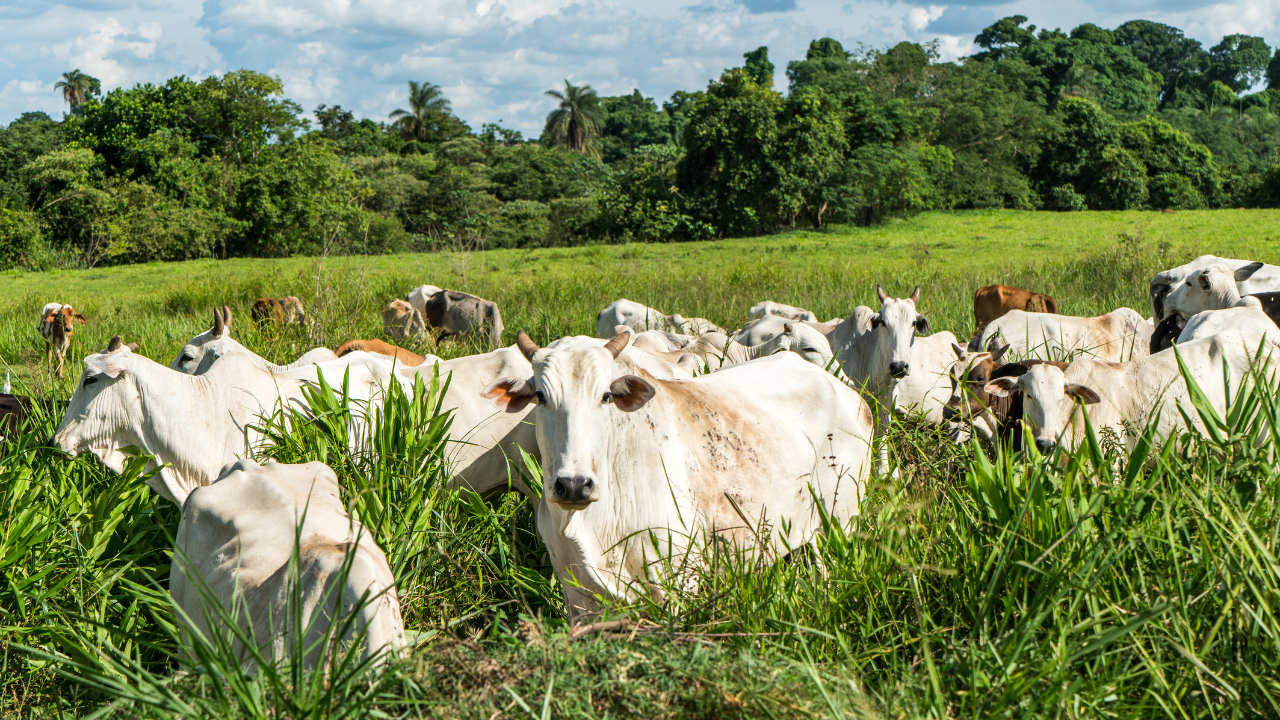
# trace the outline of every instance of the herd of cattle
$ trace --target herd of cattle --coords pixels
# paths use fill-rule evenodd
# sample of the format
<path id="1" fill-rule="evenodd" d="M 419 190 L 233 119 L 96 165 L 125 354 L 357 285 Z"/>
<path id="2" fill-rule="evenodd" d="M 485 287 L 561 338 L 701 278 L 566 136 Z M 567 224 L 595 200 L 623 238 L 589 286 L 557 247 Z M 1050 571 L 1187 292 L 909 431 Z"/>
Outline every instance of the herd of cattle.
<path id="1" fill-rule="evenodd" d="M 1188 392 L 1171 345 L 1220 412 L 1228 391 L 1260 364 L 1268 373 L 1280 368 L 1280 358 L 1265 352 L 1280 336 L 1271 312 L 1280 293 L 1280 266 L 1205 256 L 1152 278 L 1150 319 L 1124 307 L 1094 318 L 1059 315 L 1053 298 L 1001 285 L 975 293 L 977 333 L 964 345 L 950 332 L 931 333 L 918 288 L 906 298 L 892 298 L 877 286 L 880 310 L 862 306 L 825 323 L 806 310 L 771 302 L 758 303 L 737 332 L 621 299 L 598 313 L 594 337 L 564 337 L 542 346 L 520 331 L 510 347 L 500 347 L 502 324 L 496 304 L 462 293 L 423 285 L 383 311 L 384 329 L 394 340 L 437 329 L 441 336 L 478 334 L 494 344 L 491 352 L 448 360 L 414 354 L 381 340 L 353 340 L 334 351 L 319 347 L 285 366 L 271 364 L 233 339 L 231 309 L 215 309 L 211 328 L 189 341 L 167 367 L 140 355 L 117 336 L 103 352 L 92 354 L 53 441 L 69 455 L 89 452 L 118 473 L 131 445 L 154 457 L 161 470 L 148 482 L 161 495 L 183 509 L 170 585 L 176 602 L 203 632 L 213 627 L 195 585 L 202 582 L 225 604 L 241 592 L 265 649 L 280 654 L 286 637 L 270 620 L 284 617 L 286 571 L 298 522 L 305 617 L 357 614 L 368 654 L 405 642 L 391 570 L 374 539 L 345 513 L 334 472 L 322 464 L 261 466 L 246 458 L 263 440 L 254 423 L 279 406 L 306 406 L 304 388 L 349 374 L 350 394 L 365 408 L 375 407 L 392 382 L 411 392 L 418 375 L 452 377 L 442 403 L 454 413 L 448 459 L 458 484 L 481 495 L 513 489 L 537 499 L 515 470 L 523 449 L 540 458 L 545 485 L 537 504 L 537 524 L 575 620 L 599 610 L 600 601 L 660 592 L 669 555 L 695 554 L 702 540 L 713 535 L 746 552 L 785 552 L 811 541 L 821 524 L 819 503 L 840 523 L 857 515 L 872 469 L 889 470 L 885 445 L 875 441 L 899 415 L 913 412 L 963 438 L 972 430 L 991 438 L 1015 435 L 1024 424 L 1041 452 L 1083 441 L 1082 405 L 1089 405 L 1090 420 L 1132 443 L 1149 422 L 1166 435 L 1197 415 L 1177 411 Z M 61 358 L 79 314 L 55 302 L 41 312 L 41 332 Z M 305 322 L 300 302 L 288 319 L 283 303 L 272 300 L 259 318 Z M 353 422 L 352 443 L 359 442 L 363 417 Z"/>

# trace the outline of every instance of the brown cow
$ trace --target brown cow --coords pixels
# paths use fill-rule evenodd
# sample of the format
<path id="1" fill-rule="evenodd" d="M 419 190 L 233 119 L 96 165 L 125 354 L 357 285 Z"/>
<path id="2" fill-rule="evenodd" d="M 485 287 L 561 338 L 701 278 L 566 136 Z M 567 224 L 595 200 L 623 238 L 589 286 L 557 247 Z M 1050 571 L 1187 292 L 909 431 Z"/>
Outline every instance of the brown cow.
<path id="1" fill-rule="evenodd" d="M 1004 377 L 1016 377 L 1025 374 L 1031 366 L 1048 363 L 1065 370 L 1069 363 L 1034 359 L 1007 364 L 999 362 L 1010 346 L 1000 347 L 991 352 L 969 353 L 959 345 L 952 344 L 958 359 L 951 376 L 952 394 L 943 410 L 944 418 L 952 422 L 967 421 L 991 440 L 1012 438 L 1012 448 L 1019 449 L 1021 445 L 1021 422 L 1023 415 L 1023 401 L 1021 392 L 1011 392 L 1003 397 L 991 394 L 984 389 L 989 381 Z M 964 373 L 963 382 L 956 376 L 956 370 Z"/>
<path id="2" fill-rule="evenodd" d="M 285 312 L 283 307 L 280 302 L 272 298 L 259 298 L 255 303 L 251 311 L 251 316 L 256 323 L 261 324 L 269 320 L 277 325 L 284 324 L 285 318 Z"/>
<path id="3" fill-rule="evenodd" d="M 401 340 L 412 337 L 424 337 L 426 332 L 426 326 L 421 313 L 409 303 L 403 300 L 398 299 L 390 301 L 381 313 L 384 327 L 384 334 L 395 339 Z"/>
<path id="4" fill-rule="evenodd" d="M 1011 310 L 1022 310 L 1027 312 L 1058 313 L 1058 305 L 1052 297 L 1022 289 L 1003 285 L 992 285 L 978 289 L 974 296 L 974 312 L 976 323 L 975 334 L 980 334 L 988 324 Z"/>
<path id="5" fill-rule="evenodd" d="M 425 356 L 416 354 L 407 350 L 378 339 L 354 339 L 346 342 L 337 348 L 336 355 L 340 357 L 352 352 L 361 351 L 394 357 L 401 366 L 419 366 L 426 360 Z"/>
<path id="6" fill-rule="evenodd" d="M 87 320 L 82 314 L 75 312 L 72 306 L 59 303 L 47 303 L 41 311 L 38 330 L 49 348 L 48 355 L 48 362 L 52 366 L 55 354 L 57 359 L 56 375 L 62 377 L 65 361 L 65 354 L 69 346 L 74 330 L 74 323 L 87 324 Z"/>
<path id="7" fill-rule="evenodd" d="M 305 327 L 307 324 L 307 317 L 302 302 L 296 296 L 286 296 L 278 300 L 283 310 L 285 324 L 298 324 Z"/>
<path id="8" fill-rule="evenodd" d="M 16 435 L 31 411 L 32 403 L 30 398 L 22 395 L 0 394 L 0 435 Z"/>

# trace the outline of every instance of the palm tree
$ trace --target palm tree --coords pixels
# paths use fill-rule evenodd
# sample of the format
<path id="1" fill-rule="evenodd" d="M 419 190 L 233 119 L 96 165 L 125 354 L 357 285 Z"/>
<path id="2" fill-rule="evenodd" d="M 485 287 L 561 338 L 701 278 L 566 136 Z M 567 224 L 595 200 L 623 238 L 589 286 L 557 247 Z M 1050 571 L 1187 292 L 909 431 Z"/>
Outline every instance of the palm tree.
<path id="1" fill-rule="evenodd" d="M 62 79 L 55 84 L 55 90 L 60 90 L 64 99 L 68 104 L 73 115 L 77 113 L 79 106 L 84 103 L 87 98 L 100 92 L 100 81 L 96 78 L 81 72 L 78 68 L 62 74 Z"/>
<path id="2" fill-rule="evenodd" d="M 409 80 L 409 110 L 399 109 L 392 112 L 389 117 L 400 129 L 402 138 L 406 140 L 424 140 L 436 133 L 446 123 L 441 121 L 452 116 L 450 101 L 445 97 L 440 87 L 428 82 L 419 83 Z"/>
<path id="3" fill-rule="evenodd" d="M 566 79 L 564 92 L 549 90 L 545 94 L 560 101 L 559 107 L 547 116 L 544 134 L 553 143 L 584 155 L 600 157 L 599 137 L 603 128 L 605 118 L 596 93 L 589 85 L 574 86 Z"/>

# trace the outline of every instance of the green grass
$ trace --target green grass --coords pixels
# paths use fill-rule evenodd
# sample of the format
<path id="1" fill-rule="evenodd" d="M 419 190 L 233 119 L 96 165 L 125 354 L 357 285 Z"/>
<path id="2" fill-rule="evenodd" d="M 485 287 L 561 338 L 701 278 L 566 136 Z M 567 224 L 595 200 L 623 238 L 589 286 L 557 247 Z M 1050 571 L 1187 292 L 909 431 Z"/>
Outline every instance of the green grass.
<path id="1" fill-rule="evenodd" d="M 717 546 L 694 591 L 671 586 L 664 600 L 613 609 L 629 623 L 579 637 L 566 628 L 529 502 L 511 494 L 485 501 L 446 490 L 437 457 L 441 422 L 427 396 L 393 402 L 364 451 L 344 451 L 346 413 L 337 397 L 317 398 L 320 416 L 279 440 L 269 454 L 286 461 L 325 460 L 339 473 L 351 510 L 377 532 L 400 582 L 408 630 L 422 642 L 406 658 L 381 669 L 296 681 L 244 676 L 213 653 L 204 673 L 173 678 L 172 612 L 164 591 L 178 512 L 142 485 L 141 464 L 118 476 L 87 457 L 68 462 L 41 445 L 61 418 L 50 410 L 0 458 L 0 713 L 80 716 L 112 704 L 125 716 L 278 717 L 847 717 L 1280 717 L 1280 486 L 1273 457 L 1280 448 L 1280 406 L 1271 388 L 1242 393 L 1226 419 L 1207 418 L 1214 436 L 1143 444 L 1129 457 L 1107 437 L 1053 460 L 947 443 L 937 430 L 906 422 L 889 438 L 900 477 L 873 481 L 859 523 L 827 529 L 809 551 L 786 558 L 742 559 Z M 1253 210 L 1175 213 L 938 213 L 881 227 L 669 246 L 628 246 L 387 257 L 205 262 L 0 277 L 0 357 L 13 366 L 21 388 L 52 402 L 69 396 L 84 357 L 118 332 L 164 363 L 209 322 L 210 307 L 226 302 L 237 310 L 236 337 L 270 359 L 283 363 L 312 345 L 378 335 L 381 305 L 421 282 L 467 290 L 500 302 L 510 337 L 522 327 L 543 343 L 567 333 L 591 334 L 597 310 L 620 296 L 732 327 L 761 298 L 797 304 L 830 318 L 872 302 L 877 281 L 899 296 L 922 284 L 921 307 L 935 328 L 969 336 L 973 289 L 999 281 L 1050 292 L 1070 314 L 1096 314 L 1126 304 L 1146 314 L 1146 281 L 1154 272 L 1207 252 L 1277 262 L 1269 234 L 1280 212 Z M 35 329 L 35 309 L 53 299 L 74 303 L 91 318 L 76 334 L 67 378 L 51 383 Z M 308 330 L 258 331 L 247 318 L 253 298 L 301 296 L 318 323 Z M 435 351 L 454 357 L 477 349 L 450 341 Z"/>

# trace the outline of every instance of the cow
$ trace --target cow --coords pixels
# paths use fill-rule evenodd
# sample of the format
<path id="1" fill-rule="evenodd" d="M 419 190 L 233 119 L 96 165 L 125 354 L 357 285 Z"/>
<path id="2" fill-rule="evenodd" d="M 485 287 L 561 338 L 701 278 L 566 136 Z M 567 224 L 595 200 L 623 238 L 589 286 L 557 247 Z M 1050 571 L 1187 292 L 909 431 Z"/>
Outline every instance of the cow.
<path id="1" fill-rule="evenodd" d="M 433 295 L 442 289 L 433 285 L 422 285 L 410 291 L 408 295 L 408 301 L 410 305 L 425 317 L 426 309 L 426 303 Z"/>
<path id="2" fill-rule="evenodd" d="M 255 655 L 270 663 L 298 659 L 307 670 L 317 668 L 338 646 L 326 644 L 325 639 L 358 644 L 353 648 L 363 659 L 376 659 L 405 645 L 403 622 L 391 567 L 369 530 L 350 517 L 342 502 L 336 473 L 321 462 L 294 465 L 241 460 L 226 467 L 212 484 L 194 489 L 182 504 L 169 583 L 183 638 L 183 661 L 189 667 L 199 657 L 189 651 L 194 634 L 215 647 L 215 634 L 228 639 L 235 658 L 250 672 L 258 670 Z M 224 623 L 233 617 L 254 648 L 247 647 Z M 306 650 L 303 658 L 290 657 L 295 643 Z M 303 629 L 303 637 L 294 637 L 295 629 Z M 295 596 L 301 604 L 289 607 Z"/>
<path id="3" fill-rule="evenodd" d="M 302 388 L 314 385 L 322 373 L 331 385 L 339 386 L 348 372 L 353 406 L 360 408 L 375 404 L 392 378 L 390 364 L 369 356 L 349 355 L 345 358 L 277 374 L 257 367 L 246 353 L 230 353 L 221 357 L 202 375 L 189 377 L 134 353 L 115 336 L 105 351 L 84 358 L 86 368 L 54 438 L 55 445 L 71 456 L 90 451 L 111 469 L 119 473 L 127 459 L 121 448 L 133 445 L 155 458 L 147 467 L 165 466 L 147 483 L 163 497 L 180 506 L 193 488 L 211 483 L 225 464 L 236 460 L 261 443 L 260 417 L 282 406 L 307 407 Z M 363 416 L 352 423 L 353 443 L 363 430 Z"/>
<path id="4" fill-rule="evenodd" d="M 677 313 L 664 318 L 668 328 L 676 333 L 693 336 L 701 336 L 712 333 L 723 334 L 727 335 L 727 331 L 704 318 L 685 318 Z"/>
<path id="5" fill-rule="evenodd" d="M 1261 265 L 1244 280 L 1237 283 L 1238 292 L 1243 295 L 1280 291 L 1280 267 L 1258 263 L 1247 260 L 1221 258 L 1211 255 L 1198 257 L 1187 264 L 1159 273 L 1151 279 L 1149 291 L 1149 298 L 1154 320 L 1158 322 L 1169 316 L 1170 312 L 1166 302 L 1166 297 L 1187 281 L 1193 272 L 1213 265 L 1224 265 L 1232 272 L 1250 265 Z"/>
<path id="6" fill-rule="evenodd" d="M 433 356 L 426 356 L 420 355 L 378 339 L 352 339 L 339 346 L 335 352 L 337 357 L 342 357 L 352 352 L 358 351 L 376 354 L 395 358 L 399 365 L 413 367 L 421 365 L 429 359 L 439 360 Z"/>
<path id="7" fill-rule="evenodd" d="M 425 336 L 427 327 L 423 315 L 409 303 L 403 300 L 396 299 L 389 302 L 382 312 L 383 330 L 384 334 L 396 340 L 404 340 L 412 338 L 420 338 Z"/>
<path id="8" fill-rule="evenodd" d="M 423 316 L 430 325 L 438 330 L 437 342 L 454 335 L 463 336 L 478 332 L 483 328 L 488 328 L 490 345 L 495 348 L 501 347 L 503 325 L 497 304 L 466 293 L 450 290 L 442 290 L 432 295 L 427 301 Z"/>
<path id="9" fill-rule="evenodd" d="M 748 314 L 751 319 L 756 319 L 766 316 L 777 316 L 791 321 L 817 323 L 817 318 L 815 314 L 805 309 L 770 301 L 763 301 L 751 307 Z"/>
<path id="10" fill-rule="evenodd" d="M 717 538 L 748 555 L 785 553 L 809 543 L 821 527 L 820 502 L 834 523 L 842 525 L 858 514 L 870 466 L 873 420 L 865 401 L 830 375 L 789 352 L 684 381 L 664 381 L 647 374 L 622 353 L 628 338 L 618 335 L 602 345 L 592 338 L 564 338 L 553 348 L 540 348 L 521 331 L 516 344 L 532 362 L 532 375 L 501 378 L 482 392 L 505 412 L 520 412 L 532 404 L 546 482 L 536 521 L 565 595 L 571 621 L 599 610 L 596 595 L 632 602 L 640 592 L 660 597 L 664 562 L 695 561 L 703 543 Z"/>
<path id="11" fill-rule="evenodd" d="M 892 394 L 892 410 L 899 415 L 918 413 L 929 423 L 938 424 L 943 421 L 943 412 L 951 392 L 950 381 L 951 369 L 955 363 L 952 347 L 958 339 L 951 332 L 941 331 L 928 336 L 916 336 L 911 347 L 910 360 L 911 371 L 898 382 Z"/>
<path id="12" fill-rule="evenodd" d="M 615 336 L 614 330 L 617 325 L 626 325 L 638 331 L 655 330 L 667 330 L 666 314 L 627 299 L 619 299 L 605 307 L 597 316 L 595 330 L 597 338 L 608 339 Z"/>
<path id="13" fill-rule="evenodd" d="M 240 353 L 250 358 L 257 367 L 272 372 L 285 372 L 317 363 L 336 360 L 338 356 L 327 348 L 319 347 L 307 352 L 292 363 L 281 365 L 273 364 L 253 353 L 230 336 L 234 319 L 231 309 L 225 305 L 214 309 L 212 328 L 196 336 L 184 346 L 168 367 L 174 370 L 191 375 L 203 374 L 222 354 Z"/>
<path id="14" fill-rule="evenodd" d="M 76 322 L 82 325 L 87 324 L 87 319 L 70 305 L 53 302 L 45 305 L 40 312 L 40 321 L 37 329 L 48 347 L 48 364 L 53 367 L 55 354 L 57 362 L 55 373 L 59 377 L 63 376 L 65 362 L 65 354 L 70 344 Z"/>
<path id="15" fill-rule="evenodd" d="M 1059 312 L 1056 300 L 1050 296 L 1006 285 L 997 284 L 979 288 L 974 295 L 973 302 L 976 327 L 975 334 L 980 334 L 989 323 L 1001 317 L 1011 310 L 1055 314 Z"/>
<path id="16" fill-rule="evenodd" d="M 30 415 L 32 408 L 32 399 L 26 396 L 5 393 L 0 395 L 0 435 L 17 435 Z"/>
<path id="17" fill-rule="evenodd" d="M 1004 377 L 1019 377 L 1031 367 L 1040 364 L 1051 364 L 1065 370 L 1069 363 L 1034 359 L 1002 364 L 1001 359 L 1009 347 L 1000 347 L 991 352 L 971 353 L 956 343 L 952 348 L 957 358 L 951 377 L 952 393 L 944 410 L 944 418 L 954 422 L 967 422 L 988 440 L 1010 438 L 1015 449 L 1021 448 L 1021 424 L 1023 409 L 1021 392 L 1014 390 L 1003 396 L 992 395 L 985 388 L 990 381 Z"/>
<path id="18" fill-rule="evenodd" d="M 725 337 L 715 333 L 702 336 L 679 352 L 698 358 L 701 366 L 714 370 L 770 356 L 776 353 L 790 351 L 800 354 L 806 361 L 824 369 L 835 366 L 834 355 L 824 335 L 804 324 L 797 322 L 784 323 L 783 333 L 759 345 L 745 346 L 732 342 L 720 347 L 707 338 Z"/>
<path id="19" fill-rule="evenodd" d="M 1087 318 L 1013 310 L 991 323 L 968 343 L 969 350 L 976 352 L 989 349 L 997 345 L 1010 345 L 1011 357 L 1065 360 L 1081 355 L 1112 361 L 1125 361 L 1149 354 L 1150 338 L 1155 328 L 1136 312 L 1128 308 L 1120 308 L 1104 315 Z"/>
<path id="20" fill-rule="evenodd" d="M 1241 296 L 1239 284 L 1245 282 L 1263 267 L 1263 263 L 1251 263 L 1233 270 L 1224 264 L 1215 264 L 1195 270 L 1188 274 L 1186 280 L 1168 293 L 1164 299 L 1165 320 L 1176 316 L 1185 319 L 1203 311 L 1248 306 L 1263 310 L 1260 300 L 1251 296 Z"/>
<path id="21" fill-rule="evenodd" d="M 766 315 L 759 318 L 745 322 L 735 335 L 735 341 L 739 344 L 748 346 L 759 345 L 770 340 L 783 333 L 785 323 L 791 322 L 780 316 Z M 830 343 L 832 332 L 845 320 L 842 318 L 823 323 L 800 321 L 805 325 L 816 330 L 827 337 Z"/>
<path id="22" fill-rule="evenodd" d="M 254 322 L 259 325 L 269 322 L 278 325 L 283 325 L 285 321 L 285 312 L 283 307 L 279 301 L 275 299 L 267 297 L 263 297 L 256 300 L 251 310 L 251 316 Z"/>
<path id="23" fill-rule="evenodd" d="M 1255 353 L 1266 343 L 1261 337 L 1230 331 L 1181 344 L 1156 354 L 1121 363 L 1089 358 L 1076 359 L 1066 369 L 1046 364 L 1030 367 L 1025 375 L 996 379 L 986 385 L 987 392 L 1001 396 L 1016 389 L 1023 393 L 1024 416 L 1032 428 L 1037 449 L 1046 454 L 1060 444 L 1072 451 L 1085 439 L 1085 427 L 1077 403 L 1087 405 L 1091 423 L 1099 434 L 1108 428 L 1132 450 L 1142 429 L 1152 422 L 1160 438 L 1184 426 L 1182 411 L 1192 419 L 1195 432 L 1203 432 L 1198 414 L 1189 401 L 1189 391 L 1178 367 L 1178 355 L 1221 417 L 1225 412 L 1227 385 L 1234 392 L 1254 366 Z M 1262 359 L 1259 370 L 1272 377 L 1280 365 L 1273 351 Z"/>
<path id="24" fill-rule="evenodd" d="M 298 324 L 305 327 L 307 324 L 307 317 L 302 303 L 300 299 L 294 296 L 285 296 L 279 300 L 283 314 L 283 324 Z"/>

